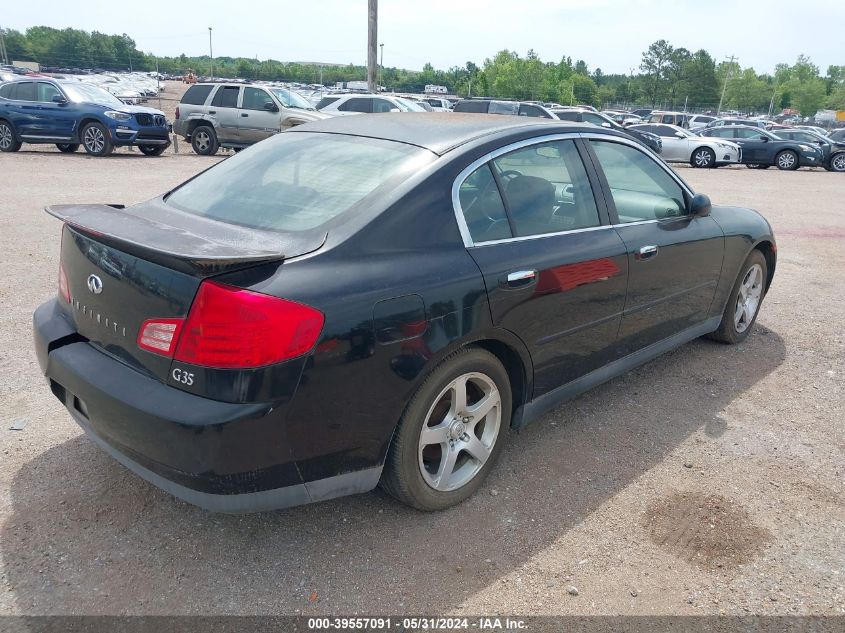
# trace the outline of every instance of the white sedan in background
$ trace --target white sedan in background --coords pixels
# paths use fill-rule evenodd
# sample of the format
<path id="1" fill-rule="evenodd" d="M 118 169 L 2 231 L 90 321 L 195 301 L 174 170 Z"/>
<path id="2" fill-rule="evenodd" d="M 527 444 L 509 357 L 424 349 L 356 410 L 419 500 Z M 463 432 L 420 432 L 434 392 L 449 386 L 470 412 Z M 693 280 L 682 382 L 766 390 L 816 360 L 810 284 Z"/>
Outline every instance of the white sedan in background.
<path id="1" fill-rule="evenodd" d="M 669 162 L 684 162 L 699 168 L 711 168 L 721 165 L 738 163 L 741 159 L 741 148 L 735 143 L 714 138 L 700 137 L 678 126 L 666 124 L 644 124 L 630 126 L 630 129 L 653 133 L 660 137 L 663 145 L 660 157 Z"/>

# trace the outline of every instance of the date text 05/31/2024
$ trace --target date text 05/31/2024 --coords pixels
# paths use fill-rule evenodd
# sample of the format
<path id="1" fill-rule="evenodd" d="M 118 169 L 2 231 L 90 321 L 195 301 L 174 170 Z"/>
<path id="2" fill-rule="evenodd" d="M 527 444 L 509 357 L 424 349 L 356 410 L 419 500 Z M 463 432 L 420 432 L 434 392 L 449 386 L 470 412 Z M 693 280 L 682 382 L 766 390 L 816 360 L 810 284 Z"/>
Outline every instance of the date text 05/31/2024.
<path id="1" fill-rule="evenodd" d="M 527 630 L 527 623 L 523 620 L 517 618 L 483 617 L 472 618 L 458 617 L 454 618 L 446 617 L 404 617 L 400 618 L 380 617 L 362 617 L 344 618 L 319 617 L 308 619 L 308 629 L 315 631 L 346 630 L 390 630 L 413 631 L 436 630 L 452 631 L 473 629 L 487 631 Z"/>

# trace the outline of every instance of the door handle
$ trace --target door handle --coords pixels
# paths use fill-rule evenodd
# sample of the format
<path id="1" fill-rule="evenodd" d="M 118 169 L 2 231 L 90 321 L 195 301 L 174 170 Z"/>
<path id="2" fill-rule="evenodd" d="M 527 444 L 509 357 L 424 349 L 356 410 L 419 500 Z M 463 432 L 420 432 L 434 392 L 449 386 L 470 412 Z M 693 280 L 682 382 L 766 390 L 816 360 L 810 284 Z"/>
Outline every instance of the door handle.
<path id="1" fill-rule="evenodd" d="M 636 259 L 641 260 L 646 260 L 655 258 L 658 254 L 659 250 L 657 245 L 649 245 L 641 247 L 636 254 Z"/>
<path id="2" fill-rule="evenodd" d="M 209 114 L 213 115 L 217 113 L 216 112 L 215 110 L 209 110 Z"/>
<path id="3" fill-rule="evenodd" d="M 507 286 L 512 287 L 521 287 L 534 282 L 538 273 L 534 270 L 522 270 L 520 271 L 515 271 L 508 274 L 505 281 Z"/>
<path id="4" fill-rule="evenodd" d="M 249 116 L 248 113 L 241 113 L 240 117 L 247 117 Z"/>

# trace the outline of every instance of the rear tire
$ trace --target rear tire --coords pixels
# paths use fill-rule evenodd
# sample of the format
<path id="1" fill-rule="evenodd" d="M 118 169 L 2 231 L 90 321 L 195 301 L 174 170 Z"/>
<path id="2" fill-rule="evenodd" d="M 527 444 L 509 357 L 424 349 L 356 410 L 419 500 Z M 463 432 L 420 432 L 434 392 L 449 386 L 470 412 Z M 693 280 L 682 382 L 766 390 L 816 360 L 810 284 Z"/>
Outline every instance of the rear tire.
<path id="1" fill-rule="evenodd" d="M 798 169 L 799 165 L 799 159 L 797 154 L 791 150 L 784 150 L 776 155 L 775 160 L 776 167 L 781 170 L 790 170 L 790 171 Z"/>
<path id="2" fill-rule="evenodd" d="M 714 153 L 711 149 L 704 147 L 699 147 L 693 153 L 690 162 L 691 166 L 697 168 L 712 168 L 715 166 L 716 158 Z"/>
<path id="3" fill-rule="evenodd" d="M 191 135 L 191 142 L 193 150 L 200 155 L 213 155 L 218 151 L 219 143 L 215 132 L 212 127 L 203 125 L 194 129 Z"/>
<path id="4" fill-rule="evenodd" d="M 435 368 L 413 396 L 397 426 L 386 460 L 380 484 L 383 489 L 398 500 L 417 509 L 428 511 L 441 510 L 460 503 L 476 492 L 493 466 L 501 450 L 510 425 L 512 396 L 507 372 L 497 358 L 485 350 L 474 348 L 465 348 L 454 353 Z"/>
<path id="5" fill-rule="evenodd" d="M 72 153 L 76 152 L 79 148 L 81 144 L 69 143 L 60 143 L 55 145 L 59 151 L 63 153 Z"/>
<path id="6" fill-rule="evenodd" d="M 90 155 L 98 157 L 102 157 L 110 155 L 114 148 L 110 138 L 108 129 L 103 125 L 97 122 L 93 122 L 85 125 L 80 132 L 80 136 L 84 149 Z"/>
<path id="7" fill-rule="evenodd" d="M 0 121 L 0 151 L 5 152 L 16 152 L 21 148 L 22 142 L 16 139 L 14 129 L 11 124 L 4 120 Z"/>
<path id="8" fill-rule="evenodd" d="M 718 329 L 707 337 L 728 344 L 737 344 L 745 340 L 756 322 L 757 316 L 765 294 L 765 286 L 767 278 L 767 263 L 765 258 L 759 250 L 753 249 L 741 268 L 730 295 Z"/>
<path id="9" fill-rule="evenodd" d="M 160 156 L 164 152 L 167 147 L 166 145 L 139 145 L 138 148 L 144 155 L 149 156 Z"/>

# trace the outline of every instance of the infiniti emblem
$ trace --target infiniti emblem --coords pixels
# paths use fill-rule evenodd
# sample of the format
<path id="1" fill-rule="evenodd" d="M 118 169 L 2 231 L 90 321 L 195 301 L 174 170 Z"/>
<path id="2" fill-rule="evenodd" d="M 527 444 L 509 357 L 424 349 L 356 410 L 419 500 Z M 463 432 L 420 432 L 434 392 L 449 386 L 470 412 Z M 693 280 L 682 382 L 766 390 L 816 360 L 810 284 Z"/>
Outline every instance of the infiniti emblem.
<path id="1" fill-rule="evenodd" d="M 87 286 L 90 292 L 97 295 L 101 293 L 103 289 L 103 284 L 101 279 L 96 275 L 92 274 L 87 277 Z"/>

